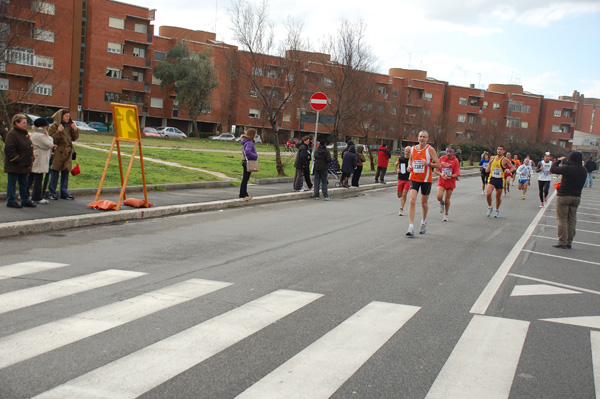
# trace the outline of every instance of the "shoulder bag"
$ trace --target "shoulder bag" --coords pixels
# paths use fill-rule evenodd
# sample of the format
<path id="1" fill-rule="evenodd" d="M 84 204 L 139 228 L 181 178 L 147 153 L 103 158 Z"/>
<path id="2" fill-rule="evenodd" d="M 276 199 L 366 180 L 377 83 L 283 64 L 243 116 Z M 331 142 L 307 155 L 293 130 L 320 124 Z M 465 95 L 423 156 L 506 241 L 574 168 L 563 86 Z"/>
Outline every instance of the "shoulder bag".
<path id="1" fill-rule="evenodd" d="M 246 159 L 246 170 L 249 172 L 256 172 L 260 170 L 259 167 L 258 161 L 256 160 L 248 160 L 244 150 L 242 146 L 242 148 L 243 154 Z"/>

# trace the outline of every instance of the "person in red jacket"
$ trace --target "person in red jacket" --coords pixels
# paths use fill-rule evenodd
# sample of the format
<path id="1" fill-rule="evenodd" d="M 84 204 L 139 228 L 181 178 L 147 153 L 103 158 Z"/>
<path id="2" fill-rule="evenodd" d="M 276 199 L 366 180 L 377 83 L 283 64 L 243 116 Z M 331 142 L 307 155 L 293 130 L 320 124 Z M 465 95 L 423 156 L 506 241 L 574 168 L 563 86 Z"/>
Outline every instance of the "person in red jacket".
<path id="1" fill-rule="evenodd" d="M 377 158 L 378 156 L 378 165 L 376 174 L 375 179 L 375 183 L 379 183 L 386 184 L 384 179 L 391 156 L 391 152 L 387 148 L 387 144 L 383 143 L 379 148 Z"/>

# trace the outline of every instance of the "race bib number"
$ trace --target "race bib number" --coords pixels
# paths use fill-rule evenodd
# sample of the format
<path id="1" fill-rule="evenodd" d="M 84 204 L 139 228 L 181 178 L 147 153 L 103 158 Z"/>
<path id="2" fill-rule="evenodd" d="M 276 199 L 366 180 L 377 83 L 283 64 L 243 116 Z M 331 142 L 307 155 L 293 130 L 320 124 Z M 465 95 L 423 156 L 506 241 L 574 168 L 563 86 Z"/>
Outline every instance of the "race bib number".
<path id="1" fill-rule="evenodd" d="M 502 170 L 498 168 L 493 168 L 492 173 L 492 177 L 495 178 L 502 178 Z"/>
<path id="2" fill-rule="evenodd" d="M 442 168 L 442 173 L 444 173 L 448 175 L 451 175 L 452 173 L 452 168 Z"/>
<path id="3" fill-rule="evenodd" d="M 416 173 L 423 173 L 425 172 L 425 168 L 421 160 L 415 160 L 413 164 L 413 171 Z"/>
<path id="4" fill-rule="evenodd" d="M 405 174 L 406 172 L 406 164 L 402 163 L 400 166 L 400 172 L 401 174 Z"/>

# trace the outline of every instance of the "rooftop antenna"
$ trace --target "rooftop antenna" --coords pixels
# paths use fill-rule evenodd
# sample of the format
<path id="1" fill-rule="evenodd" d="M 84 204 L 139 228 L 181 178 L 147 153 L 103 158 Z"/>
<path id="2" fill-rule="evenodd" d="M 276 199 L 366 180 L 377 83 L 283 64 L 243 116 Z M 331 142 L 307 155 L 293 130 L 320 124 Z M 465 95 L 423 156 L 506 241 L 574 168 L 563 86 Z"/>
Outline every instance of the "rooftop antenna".
<path id="1" fill-rule="evenodd" d="M 408 69 L 412 68 L 411 67 L 411 57 L 412 53 L 409 52 L 409 56 Z"/>
<path id="2" fill-rule="evenodd" d="M 217 32 L 218 14 L 218 0 L 215 0 L 215 22 L 214 29 L 215 37 Z"/>
<path id="3" fill-rule="evenodd" d="M 478 86 L 478 88 L 481 88 L 481 73 L 478 73 L 479 77 Z"/>

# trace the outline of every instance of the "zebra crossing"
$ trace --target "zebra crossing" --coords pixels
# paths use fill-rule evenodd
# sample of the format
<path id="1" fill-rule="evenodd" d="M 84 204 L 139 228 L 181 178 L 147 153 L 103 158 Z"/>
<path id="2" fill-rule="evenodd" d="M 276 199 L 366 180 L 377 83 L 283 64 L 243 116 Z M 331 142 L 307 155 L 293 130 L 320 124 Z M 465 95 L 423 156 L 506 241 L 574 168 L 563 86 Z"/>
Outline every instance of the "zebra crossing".
<path id="1" fill-rule="evenodd" d="M 281 289 L 266 294 L 200 323 L 116 359 L 42 392 L 35 390 L 34 398 L 135 398 L 140 396 L 274 324 L 323 298 L 324 294 Z M 423 309 L 417 306 L 373 301 L 364 306 L 329 331 L 240 392 L 237 398 L 329 398 L 378 352 L 395 335 Z M 40 355 L 50 356 L 58 348 L 69 349 L 69 345 L 162 311 L 168 311 L 233 285 L 232 283 L 199 279 L 189 279 L 136 296 L 0 337 L 0 397 L 4 397 L 2 385 L 6 382 L 1 373 L 25 361 L 33 361 Z M 469 323 L 427 393 L 427 398 L 508 398 L 530 326 L 529 322 L 475 314 Z M 117 283 L 143 277 L 145 273 L 112 269 L 14 291 L 0 295 L 0 317 L 10 312 L 26 312 L 28 307 L 72 295 L 86 295 L 86 291 L 104 288 Z M 44 262 L 26 262 L 0 267 L 0 281 L 69 266 L 65 264 Z M 600 332 L 591 331 L 590 344 L 596 392 L 600 392 Z"/>

